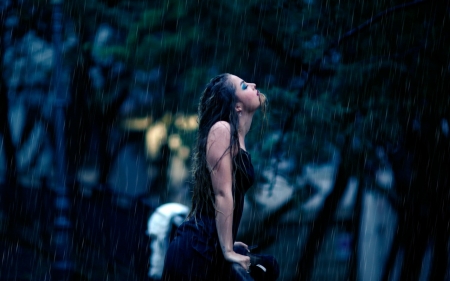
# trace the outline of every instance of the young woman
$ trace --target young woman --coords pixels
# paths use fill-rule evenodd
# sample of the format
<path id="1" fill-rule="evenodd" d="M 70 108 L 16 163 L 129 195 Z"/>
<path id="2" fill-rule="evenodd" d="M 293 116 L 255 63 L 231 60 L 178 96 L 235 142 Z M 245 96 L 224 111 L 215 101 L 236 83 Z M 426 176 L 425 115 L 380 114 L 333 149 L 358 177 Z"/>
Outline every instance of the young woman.
<path id="1" fill-rule="evenodd" d="M 210 81 L 201 96 L 198 111 L 198 117 L 199 127 L 194 157 L 192 206 L 187 219 L 178 229 L 177 235 L 170 245 L 166 255 L 162 280 L 209 280 L 233 280 L 233 264 L 238 264 L 248 272 L 250 265 L 250 257 L 241 252 L 237 253 L 236 246 L 248 252 L 248 247 L 245 243 L 235 241 L 243 210 L 245 192 L 252 186 L 254 179 L 254 169 L 251 162 L 251 155 L 246 151 L 245 137 L 250 128 L 254 113 L 260 108 L 265 109 L 266 97 L 257 90 L 255 83 L 249 83 L 234 75 L 228 74 L 221 74 Z"/>

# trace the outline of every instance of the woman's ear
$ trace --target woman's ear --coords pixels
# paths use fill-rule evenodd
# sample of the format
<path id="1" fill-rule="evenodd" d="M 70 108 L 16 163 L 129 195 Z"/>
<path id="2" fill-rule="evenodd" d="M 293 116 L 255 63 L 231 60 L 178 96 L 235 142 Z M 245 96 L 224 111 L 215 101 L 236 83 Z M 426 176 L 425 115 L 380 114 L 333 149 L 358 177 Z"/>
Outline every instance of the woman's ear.
<path id="1" fill-rule="evenodd" d="M 240 103 L 236 103 L 235 109 L 237 113 L 238 114 L 242 112 L 242 107 Z"/>

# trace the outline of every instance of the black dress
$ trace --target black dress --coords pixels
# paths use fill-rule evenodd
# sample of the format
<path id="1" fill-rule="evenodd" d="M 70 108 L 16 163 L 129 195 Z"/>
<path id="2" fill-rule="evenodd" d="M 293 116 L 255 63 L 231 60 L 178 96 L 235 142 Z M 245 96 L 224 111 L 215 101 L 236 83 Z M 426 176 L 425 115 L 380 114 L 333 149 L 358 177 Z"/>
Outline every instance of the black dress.
<path id="1" fill-rule="evenodd" d="M 191 281 L 232 280 L 231 263 L 225 260 L 221 250 L 215 223 L 215 212 L 212 202 L 205 202 L 202 212 L 186 221 L 178 228 L 176 236 L 170 245 L 166 254 L 165 262 L 162 280 L 169 281 L 175 280 L 180 281 Z M 236 156 L 236 165 L 234 165 L 233 171 L 235 178 L 235 184 L 233 191 L 235 206 L 233 214 L 233 242 L 235 241 L 244 206 L 244 197 L 247 190 L 253 185 L 255 176 L 250 154 L 244 150 L 240 149 Z"/>

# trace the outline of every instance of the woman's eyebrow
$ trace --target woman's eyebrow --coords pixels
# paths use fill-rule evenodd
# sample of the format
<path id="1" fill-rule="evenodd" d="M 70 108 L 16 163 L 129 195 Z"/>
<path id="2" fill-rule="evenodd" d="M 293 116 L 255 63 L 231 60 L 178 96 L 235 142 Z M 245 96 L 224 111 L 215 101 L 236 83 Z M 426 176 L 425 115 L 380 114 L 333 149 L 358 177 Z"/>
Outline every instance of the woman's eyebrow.
<path id="1" fill-rule="evenodd" d="M 244 81 L 243 79 L 240 83 L 241 86 L 244 82 Z"/>

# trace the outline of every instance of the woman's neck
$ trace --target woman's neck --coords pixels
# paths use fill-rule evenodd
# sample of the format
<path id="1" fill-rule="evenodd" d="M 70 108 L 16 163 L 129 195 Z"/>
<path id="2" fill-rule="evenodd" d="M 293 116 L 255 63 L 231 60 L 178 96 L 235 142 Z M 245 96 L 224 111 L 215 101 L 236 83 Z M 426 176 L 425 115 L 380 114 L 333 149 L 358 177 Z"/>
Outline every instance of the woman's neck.
<path id="1" fill-rule="evenodd" d="M 245 147 L 245 137 L 248 132 L 250 129 L 252 121 L 253 115 L 254 114 L 246 113 L 248 114 L 244 114 L 239 117 L 239 123 L 238 128 L 239 140 L 241 144 L 241 146 Z"/>

